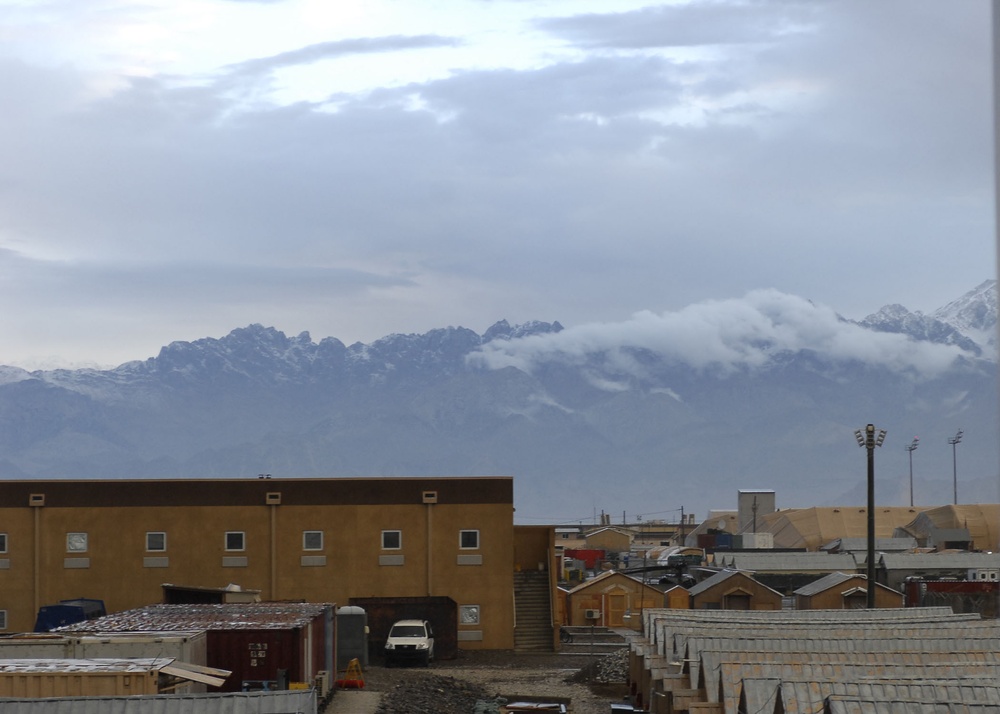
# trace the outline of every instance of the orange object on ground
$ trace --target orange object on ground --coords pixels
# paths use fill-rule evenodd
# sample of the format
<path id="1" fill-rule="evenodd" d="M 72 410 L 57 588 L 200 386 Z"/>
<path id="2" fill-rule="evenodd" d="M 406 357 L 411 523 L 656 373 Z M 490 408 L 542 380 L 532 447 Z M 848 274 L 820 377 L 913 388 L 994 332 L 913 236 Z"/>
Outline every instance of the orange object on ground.
<path id="1" fill-rule="evenodd" d="M 359 660 L 355 658 L 350 661 L 344 678 L 336 680 L 336 685 L 341 688 L 349 688 L 362 689 L 365 685 L 364 679 Z"/>

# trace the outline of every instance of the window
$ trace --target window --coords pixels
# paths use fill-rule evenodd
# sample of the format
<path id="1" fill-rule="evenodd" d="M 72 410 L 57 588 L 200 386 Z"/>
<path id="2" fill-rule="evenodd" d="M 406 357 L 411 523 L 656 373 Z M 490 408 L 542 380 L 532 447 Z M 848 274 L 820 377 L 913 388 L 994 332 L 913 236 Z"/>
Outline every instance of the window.
<path id="1" fill-rule="evenodd" d="M 73 553 L 86 552 L 88 549 L 88 533 L 78 532 L 67 533 L 66 540 L 66 550 Z"/>
<path id="2" fill-rule="evenodd" d="M 401 549 L 401 531 L 397 530 L 384 530 L 382 533 L 382 550 L 397 550 Z"/>
<path id="3" fill-rule="evenodd" d="M 303 531 L 303 550 L 310 551 L 319 551 L 323 550 L 323 531 Z"/>
<path id="4" fill-rule="evenodd" d="M 225 533 L 225 551 L 245 551 L 245 532 L 240 532 L 233 531 Z"/>
<path id="5" fill-rule="evenodd" d="M 478 625 L 480 622 L 480 607 L 477 605 L 461 605 L 459 608 L 459 623 L 462 625 Z"/>
<path id="6" fill-rule="evenodd" d="M 479 549 L 479 530 L 460 530 L 460 549 Z"/>
<path id="7" fill-rule="evenodd" d="M 0 610 L 0 630 L 6 630 L 8 626 L 7 623 L 7 610 Z"/>
<path id="8" fill-rule="evenodd" d="M 0 553 L 8 553 L 7 533 L 0 533 Z"/>
<path id="9" fill-rule="evenodd" d="M 166 551 L 166 532 L 146 532 L 146 551 L 151 552 L 162 552 Z"/>

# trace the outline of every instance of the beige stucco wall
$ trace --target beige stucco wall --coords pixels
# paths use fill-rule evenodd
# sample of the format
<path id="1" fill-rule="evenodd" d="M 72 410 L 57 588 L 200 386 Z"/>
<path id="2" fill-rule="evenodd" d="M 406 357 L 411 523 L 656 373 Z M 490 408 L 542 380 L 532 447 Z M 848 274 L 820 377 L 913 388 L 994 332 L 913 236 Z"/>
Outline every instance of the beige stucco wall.
<path id="1" fill-rule="evenodd" d="M 447 596 L 459 603 L 480 606 L 482 639 L 460 642 L 461 648 L 513 648 L 513 613 L 512 609 L 514 534 L 511 502 L 479 503 L 465 501 L 476 489 L 458 479 L 435 482 L 442 495 L 438 503 L 422 504 L 419 491 L 398 493 L 398 503 L 286 503 L 282 505 L 239 505 L 158 505 L 132 493 L 125 504 L 64 505 L 70 497 L 58 498 L 60 483 L 39 483 L 33 488 L 48 492 L 45 507 L 28 507 L 26 497 L 0 501 L 0 531 L 8 535 L 7 568 L 0 568 L 0 608 L 7 610 L 8 632 L 31 631 L 38 606 L 79 597 L 103 599 L 110 613 L 162 601 L 162 583 L 214 587 L 235 583 L 247 589 L 260 589 L 262 598 L 348 604 L 351 597 L 402 597 Z M 168 535 L 166 552 L 145 552 L 146 532 L 163 531 Z M 240 552 L 225 552 L 225 531 L 244 531 L 247 548 Z M 87 552 L 67 553 L 66 533 L 88 533 Z M 303 551 L 303 530 L 323 531 L 323 550 Z M 382 551 L 382 530 L 402 531 L 402 548 Z M 479 549 L 460 549 L 459 530 L 479 530 Z M 225 557 L 239 558 L 240 567 L 224 567 Z M 280 493 L 283 481 L 272 480 L 267 488 Z M 122 482 L 122 488 L 143 489 L 142 483 Z M 381 486 L 378 479 L 371 479 L 373 489 Z M 242 481 L 225 487 L 239 489 Z M 392 556 L 390 565 L 379 557 Z"/>

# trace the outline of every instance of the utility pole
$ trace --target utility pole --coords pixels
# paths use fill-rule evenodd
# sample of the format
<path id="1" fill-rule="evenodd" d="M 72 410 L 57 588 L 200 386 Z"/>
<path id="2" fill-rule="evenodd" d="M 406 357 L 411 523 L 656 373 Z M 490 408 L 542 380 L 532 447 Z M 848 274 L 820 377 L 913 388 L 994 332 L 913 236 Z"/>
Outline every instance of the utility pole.
<path id="1" fill-rule="evenodd" d="M 949 438 L 948 442 L 953 448 L 953 501 L 954 505 L 958 505 L 957 488 L 957 452 L 956 448 L 957 444 L 961 442 L 963 434 L 963 430 L 959 429 L 954 437 Z"/>
<path id="2" fill-rule="evenodd" d="M 874 515 L 875 509 L 874 486 L 874 449 L 882 445 L 887 432 L 883 429 L 876 430 L 874 424 L 868 424 L 863 431 L 859 429 L 854 432 L 859 446 L 867 449 L 867 487 L 868 509 L 867 536 L 868 540 L 867 559 L 867 607 L 872 610 L 875 606 L 875 526 Z"/>
<path id="3" fill-rule="evenodd" d="M 919 437 L 915 436 L 912 441 L 911 444 L 905 447 L 909 454 L 909 471 L 910 505 L 912 508 L 914 504 L 913 487 L 913 451 L 917 449 L 919 440 Z"/>

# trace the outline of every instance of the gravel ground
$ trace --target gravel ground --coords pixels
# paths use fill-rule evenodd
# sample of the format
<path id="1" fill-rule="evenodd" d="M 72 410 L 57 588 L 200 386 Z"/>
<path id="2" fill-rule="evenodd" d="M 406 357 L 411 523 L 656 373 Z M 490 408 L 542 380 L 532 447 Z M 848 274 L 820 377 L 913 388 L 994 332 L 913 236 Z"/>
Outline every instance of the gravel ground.
<path id="1" fill-rule="evenodd" d="M 418 666 L 385 668 L 380 664 L 370 664 L 364 673 L 365 691 L 382 693 L 376 714 L 493 714 L 499 711 L 498 699 L 516 697 L 554 697 L 570 699 L 572 714 L 609 714 L 611 703 L 623 701 L 626 693 L 624 682 L 624 654 L 592 658 L 584 656 L 515 654 L 509 651 L 461 651 L 455 660 L 433 662 L 428 668 Z"/>

